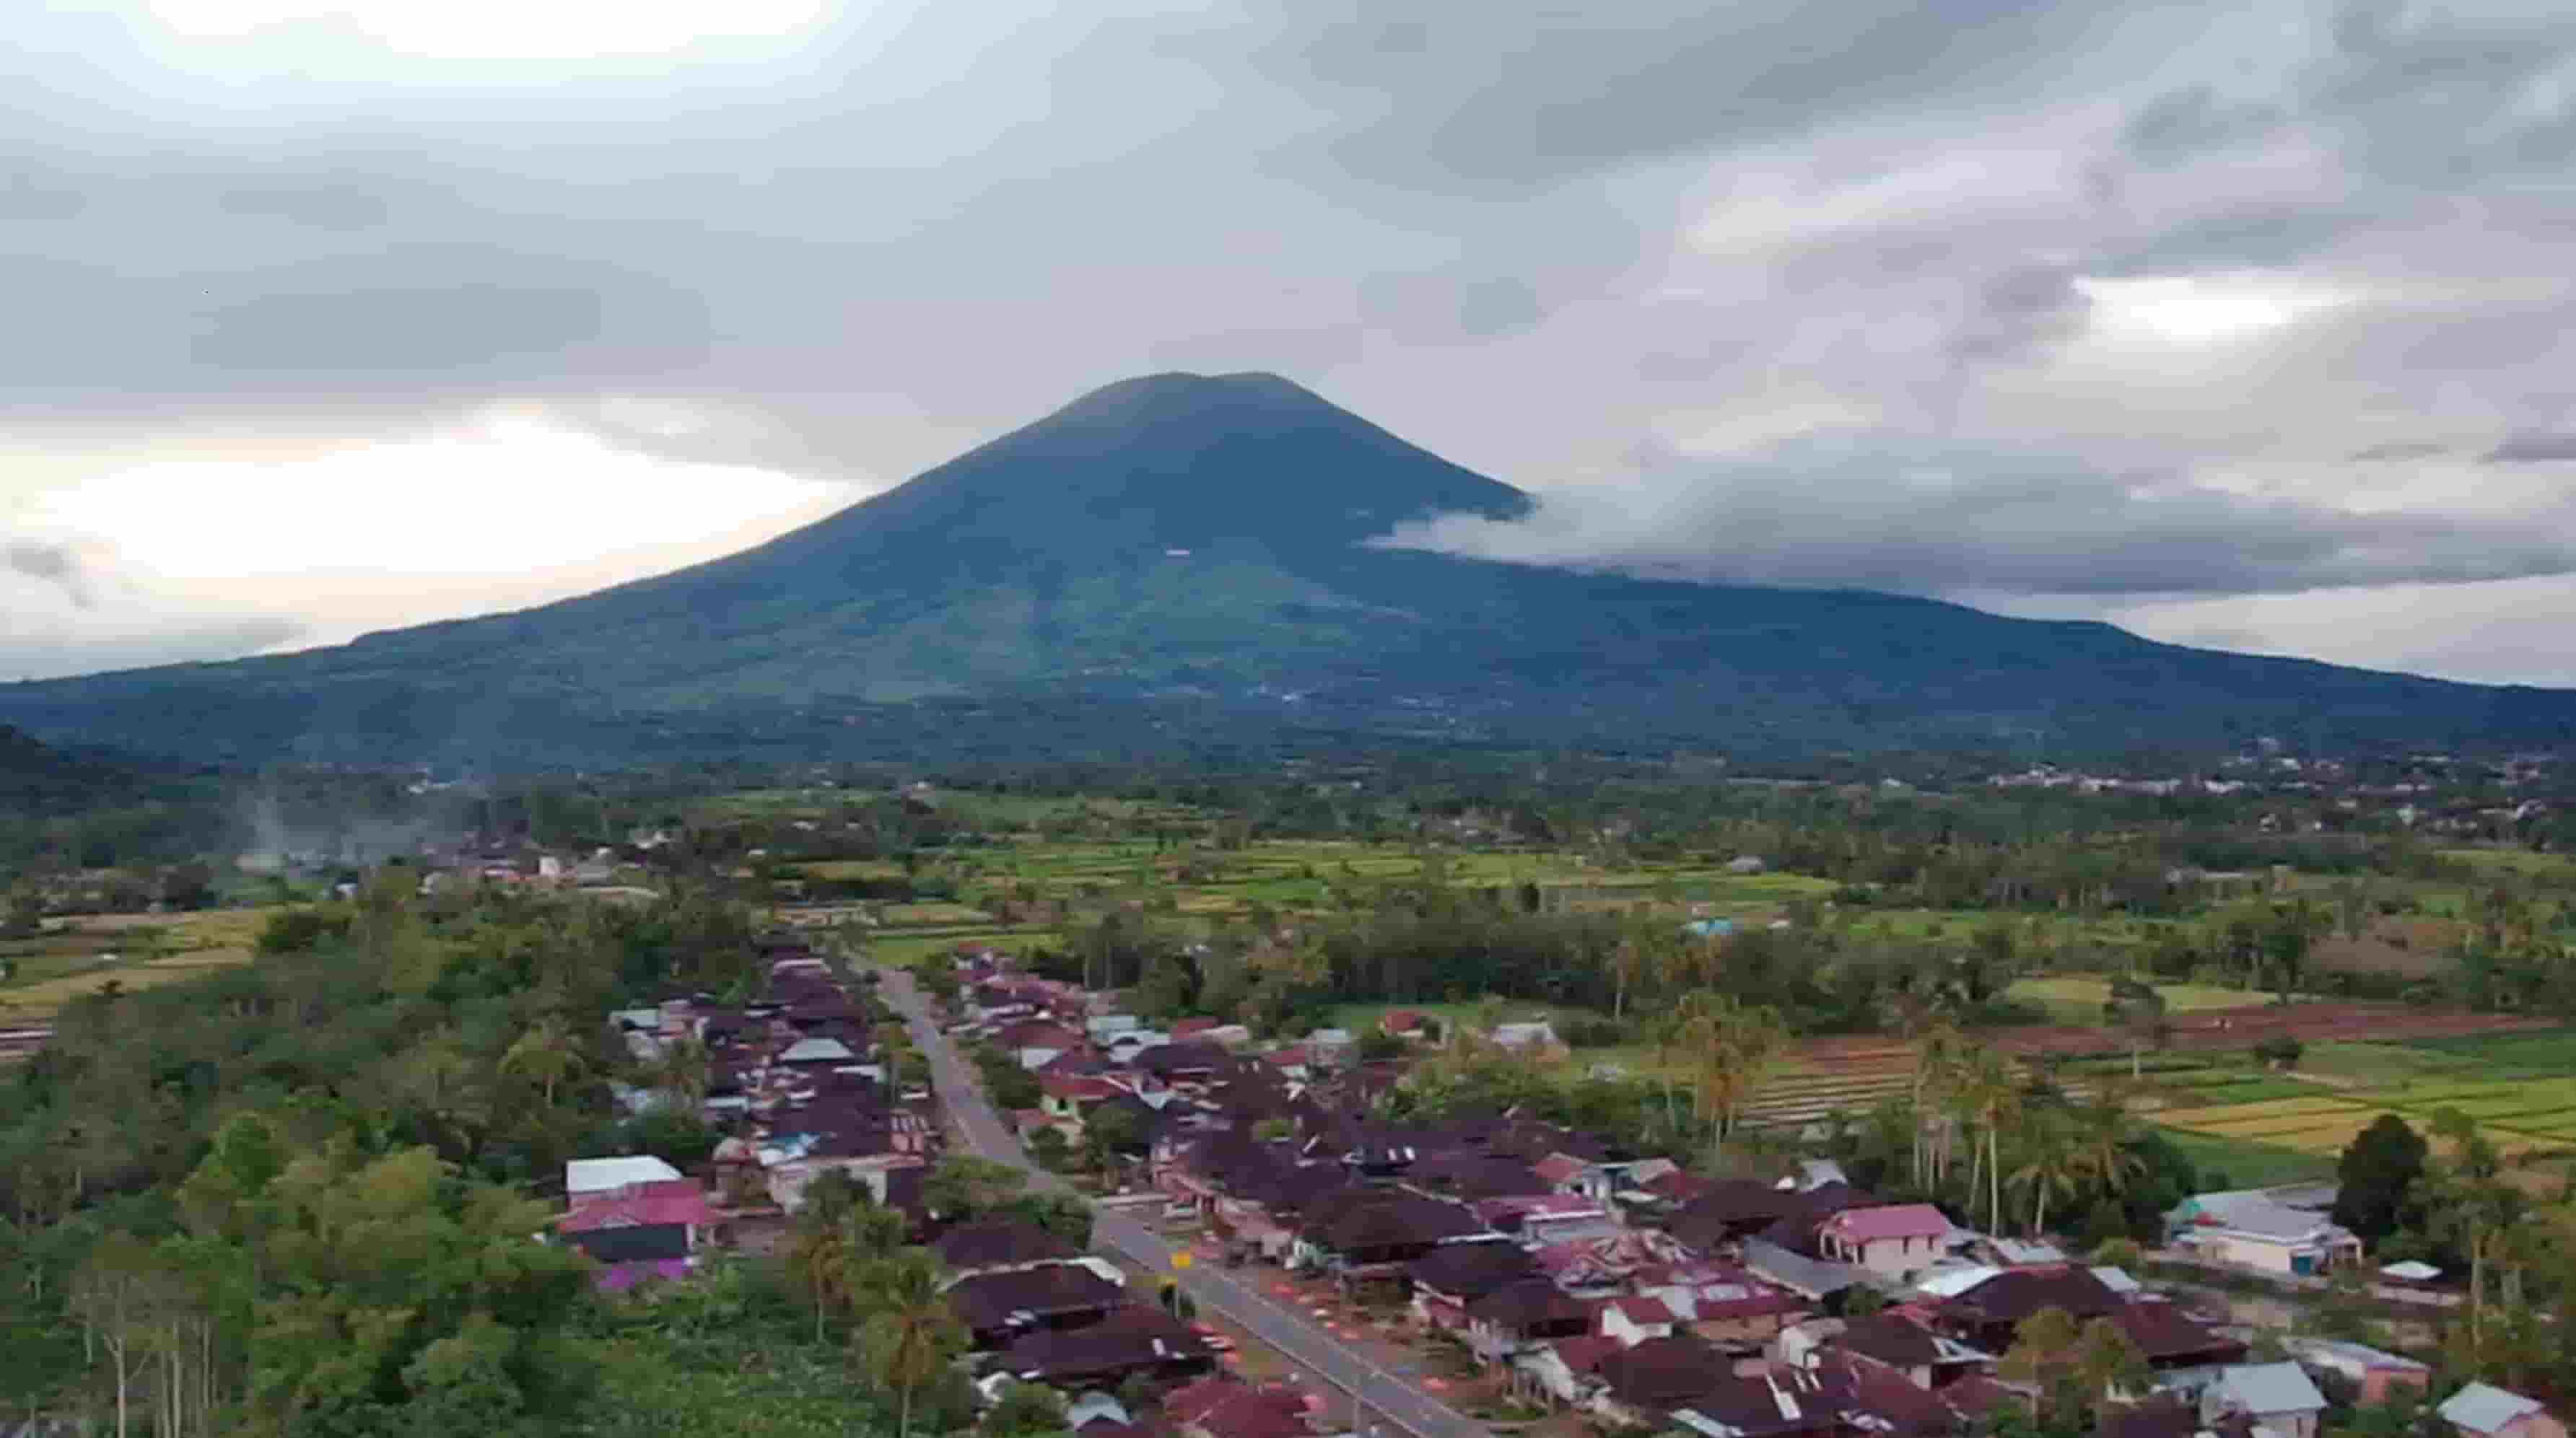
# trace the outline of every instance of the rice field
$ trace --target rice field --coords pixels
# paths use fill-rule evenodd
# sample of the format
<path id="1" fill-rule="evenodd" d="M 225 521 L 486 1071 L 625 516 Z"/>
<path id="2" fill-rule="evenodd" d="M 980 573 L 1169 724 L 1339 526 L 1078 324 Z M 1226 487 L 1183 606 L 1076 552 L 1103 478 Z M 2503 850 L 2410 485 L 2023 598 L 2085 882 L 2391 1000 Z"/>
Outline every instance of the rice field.
<path id="1" fill-rule="evenodd" d="M 2576 1077 L 2536 1082 L 2491 1081 L 2420 1085 L 2390 1092 L 2322 1095 L 2213 1106 L 2158 1115 L 2162 1126 L 2187 1133 L 2329 1156 L 2338 1154 L 2364 1129 L 2384 1115 L 2395 1114 L 2420 1132 L 2428 1129 L 2438 1113 L 2449 1109 L 2474 1120 L 2482 1134 L 2505 1155 L 2530 1157 L 2576 1150 Z"/>

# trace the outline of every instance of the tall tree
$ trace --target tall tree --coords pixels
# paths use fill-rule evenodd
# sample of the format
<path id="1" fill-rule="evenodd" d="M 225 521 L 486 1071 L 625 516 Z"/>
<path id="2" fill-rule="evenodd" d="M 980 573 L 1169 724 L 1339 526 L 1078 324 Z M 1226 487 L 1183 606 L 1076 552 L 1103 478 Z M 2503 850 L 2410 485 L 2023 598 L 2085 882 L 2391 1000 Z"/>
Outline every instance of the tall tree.
<path id="1" fill-rule="evenodd" d="M 859 1329 L 858 1350 L 872 1377 L 899 1396 L 899 1438 L 908 1438 L 915 1394 L 933 1380 L 965 1346 L 965 1336 L 940 1290 L 937 1263 L 924 1250 L 906 1249 L 878 1265 L 869 1272 L 866 1290 L 872 1312 Z"/>
<path id="2" fill-rule="evenodd" d="M 2338 1187 L 2332 1218 L 2372 1245 L 2419 1220 L 2419 1186 L 2425 1175 L 2429 1150 L 2427 1143 L 2399 1115 L 2388 1113 L 2380 1115 L 2349 1142 L 2338 1163 Z"/>

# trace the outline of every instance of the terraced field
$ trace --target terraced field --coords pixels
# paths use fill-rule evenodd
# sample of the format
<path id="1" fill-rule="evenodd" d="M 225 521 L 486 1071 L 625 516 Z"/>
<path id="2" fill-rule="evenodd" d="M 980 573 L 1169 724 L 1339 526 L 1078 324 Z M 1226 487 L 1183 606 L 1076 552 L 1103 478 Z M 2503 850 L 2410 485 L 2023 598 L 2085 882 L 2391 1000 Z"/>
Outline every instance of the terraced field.
<path id="1" fill-rule="evenodd" d="M 2422 1132 L 2442 1110 L 2454 1110 L 2476 1121 L 2481 1132 L 2507 1156 L 2526 1161 L 2576 1153 L 2576 1077 L 2549 1080 L 2421 1084 L 2384 1092 L 2314 1096 L 2215 1106 L 2159 1115 L 2162 1125 L 2185 1132 L 2327 1156 L 2338 1154 L 2363 1129 L 2384 1114 L 2395 1114 Z"/>

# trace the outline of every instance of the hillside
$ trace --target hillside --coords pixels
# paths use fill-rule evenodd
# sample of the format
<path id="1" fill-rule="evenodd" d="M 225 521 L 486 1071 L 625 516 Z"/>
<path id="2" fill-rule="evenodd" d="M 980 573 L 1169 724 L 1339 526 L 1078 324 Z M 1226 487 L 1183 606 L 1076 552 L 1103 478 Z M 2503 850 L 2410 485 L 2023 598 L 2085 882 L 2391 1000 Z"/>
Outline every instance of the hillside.
<path id="1" fill-rule="evenodd" d="M 2030 754 L 2234 745 L 2268 732 L 2340 746 L 2562 744 L 2576 726 L 2576 695 L 2474 686 L 2156 644 L 2101 624 L 2018 621 L 1915 597 L 1647 582 L 1364 547 L 1402 520 L 1440 511 L 1517 514 L 1526 494 L 1448 463 L 1274 375 L 1157 375 L 1115 384 L 821 522 L 726 559 L 534 610 L 370 635 L 333 650 L 0 687 L 0 719 L 34 733 L 196 758 L 590 764 L 684 756 L 1104 754 L 1394 739 L 1793 753 L 1824 747 L 1930 747 Z"/>

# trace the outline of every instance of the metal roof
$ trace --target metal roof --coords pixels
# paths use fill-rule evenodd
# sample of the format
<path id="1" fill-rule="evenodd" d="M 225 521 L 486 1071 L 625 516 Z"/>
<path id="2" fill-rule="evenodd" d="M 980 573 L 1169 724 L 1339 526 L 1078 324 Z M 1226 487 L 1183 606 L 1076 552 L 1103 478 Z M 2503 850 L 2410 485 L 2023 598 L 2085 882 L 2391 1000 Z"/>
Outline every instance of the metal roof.
<path id="1" fill-rule="evenodd" d="M 2535 1400 L 2479 1382 L 2472 1382 L 2439 1405 L 2436 1411 L 2443 1419 L 2461 1428 L 2478 1433 L 2494 1433 L 2519 1418 L 2542 1411 L 2543 1406 Z"/>
<path id="2" fill-rule="evenodd" d="M 2322 1411 L 2327 1401 L 2304 1371 L 2295 1361 L 2263 1364 L 2233 1366 L 2226 1368 L 2215 1386 L 2224 1401 L 2254 1415 Z"/>
<path id="3" fill-rule="evenodd" d="M 679 1180 L 684 1176 L 664 1160 L 649 1154 L 569 1160 L 565 1168 L 566 1188 L 569 1193 L 592 1192 L 625 1187 L 633 1184 Z"/>

